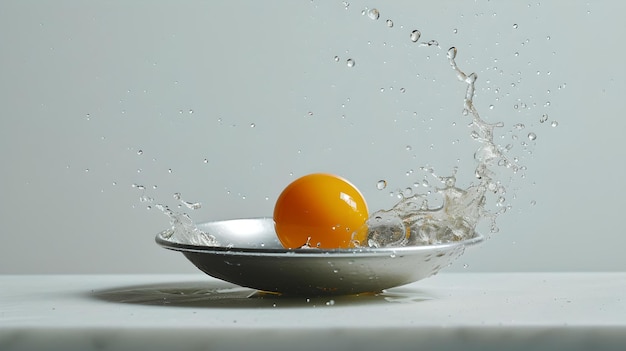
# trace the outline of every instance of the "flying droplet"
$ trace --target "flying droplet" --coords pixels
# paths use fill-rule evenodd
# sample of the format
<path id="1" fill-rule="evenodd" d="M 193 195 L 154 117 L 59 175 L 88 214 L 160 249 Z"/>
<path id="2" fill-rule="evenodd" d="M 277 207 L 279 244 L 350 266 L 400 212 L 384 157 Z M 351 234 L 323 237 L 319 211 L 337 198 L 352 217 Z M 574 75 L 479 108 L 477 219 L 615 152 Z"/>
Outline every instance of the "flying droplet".
<path id="1" fill-rule="evenodd" d="M 535 133 L 532 132 L 528 134 L 528 136 L 529 140 L 533 141 L 536 140 L 537 136 Z"/>
<path id="2" fill-rule="evenodd" d="M 386 23 L 387 27 L 392 28 L 394 25 L 393 21 L 390 19 L 389 19 L 385 21 L 387 22 Z"/>
<path id="3" fill-rule="evenodd" d="M 557 121 L 553 121 L 551 124 L 552 127 L 557 127 L 558 126 L 558 122 Z"/>
<path id="4" fill-rule="evenodd" d="M 380 16 L 380 12 L 375 8 L 371 9 L 370 9 L 367 14 L 368 14 L 368 17 L 374 20 L 378 20 Z"/>
<path id="5" fill-rule="evenodd" d="M 380 190 L 381 190 L 385 189 L 387 185 L 387 181 L 385 180 L 379 180 L 376 185 L 377 189 Z"/>
<path id="6" fill-rule="evenodd" d="M 517 29 L 518 28 L 518 24 L 513 24 L 513 29 Z"/>
<path id="7" fill-rule="evenodd" d="M 457 49 L 456 47 L 452 47 L 448 50 L 447 54 L 447 58 L 450 59 L 455 59 L 457 53 Z"/>
<path id="8" fill-rule="evenodd" d="M 334 56 L 334 60 L 335 62 L 339 62 L 340 61 L 340 57 L 338 56 Z"/>
<path id="9" fill-rule="evenodd" d="M 421 36 L 421 32 L 418 30 L 413 30 L 410 35 L 410 38 L 412 42 L 417 42 Z"/>
<path id="10" fill-rule="evenodd" d="M 355 66 L 355 62 L 352 58 L 348 58 L 350 59 L 347 59 L 346 63 L 348 67 L 353 67 Z"/>
<path id="11" fill-rule="evenodd" d="M 191 202 L 183 201 L 183 204 L 188 208 L 194 210 L 200 209 L 202 206 L 200 202 Z"/>

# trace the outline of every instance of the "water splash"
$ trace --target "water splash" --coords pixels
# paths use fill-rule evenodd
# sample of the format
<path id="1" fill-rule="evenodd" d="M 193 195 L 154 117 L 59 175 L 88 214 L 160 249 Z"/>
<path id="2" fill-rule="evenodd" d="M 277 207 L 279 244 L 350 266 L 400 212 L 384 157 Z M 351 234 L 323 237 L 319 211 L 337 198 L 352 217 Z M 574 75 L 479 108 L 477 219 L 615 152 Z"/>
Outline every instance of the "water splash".
<path id="1" fill-rule="evenodd" d="M 509 151 L 510 147 L 500 147 L 494 141 L 494 129 L 503 127 L 503 123 L 489 123 L 482 119 L 473 103 L 478 75 L 474 73 L 467 74 L 459 68 L 456 62 L 458 51 L 456 47 L 451 47 L 447 52 L 447 59 L 458 80 L 466 85 L 461 115 L 470 119 L 470 138 L 479 144 L 473 156 L 476 163 L 474 182 L 465 188 L 457 187 L 456 170 L 450 176 L 438 176 L 432 168 L 428 167 L 423 169 L 440 183 L 439 187 L 434 186 L 426 179 L 414 184 L 415 188 L 434 189 L 434 193 L 441 197 L 435 206 L 430 198 L 431 190 L 423 194 L 409 187 L 403 190 L 398 190 L 397 195 L 400 200 L 390 209 L 375 211 L 365 223 L 369 234 L 363 242 L 354 242 L 355 247 L 393 247 L 413 245 L 430 245 L 465 240 L 474 236 L 476 227 L 482 220 L 490 220 L 490 230 L 493 234 L 499 230 L 496 224 L 496 217 L 506 211 L 505 200 L 506 189 L 496 178 L 496 167 L 511 169 L 514 173 L 524 168 L 509 160 L 504 153 Z M 169 217 L 171 228 L 161 233 L 162 238 L 185 243 L 214 246 L 220 245 L 214 237 L 198 229 L 189 215 L 175 211 L 164 205 L 158 204 L 154 206 Z M 440 49 L 438 41 L 419 42 L 422 33 L 416 29 L 409 33 L 409 39 L 420 47 L 433 47 Z M 365 9 L 360 13 L 374 20 L 379 20 L 380 12 L 375 9 Z M 497 211 L 486 210 L 487 198 L 490 193 L 495 195 Z M 199 208 L 201 204 L 182 201 L 178 193 L 177 198 L 186 208 L 193 209 Z M 387 188 L 387 181 L 381 180 L 375 184 L 378 191 Z M 347 58 L 344 62 L 349 67 L 355 67 L 355 59 Z M 537 138 L 533 132 L 527 135 L 531 141 Z M 334 63 L 343 61 L 339 56 L 333 56 Z M 386 20 L 387 27 L 393 27 L 393 20 Z M 541 117 L 540 123 L 547 121 L 547 114 Z M 554 120 L 552 126 L 558 125 Z M 313 112 L 307 114 L 312 117 Z"/>
<path id="2" fill-rule="evenodd" d="M 165 230 L 159 234 L 163 238 L 175 242 L 195 245 L 212 246 L 220 246 L 220 244 L 213 235 L 207 233 L 199 229 L 191 218 L 187 213 L 175 211 L 171 209 L 166 205 L 160 204 L 153 206 L 166 215 L 170 221 L 170 229 Z"/>
<path id="3" fill-rule="evenodd" d="M 476 179 L 475 183 L 463 189 L 456 186 L 456 168 L 452 176 L 437 177 L 433 170 L 431 174 L 440 180 L 442 187 L 435 190 L 442 198 L 442 206 L 430 206 L 426 194 L 417 194 L 410 196 L 402 196 L 401 200 L 391 209 L 378 211 L 372 214 L 365 224 L 369 233 L 364 242 L 353 242 L 356 247 L 392 247 L 412 245 L 428 245 L 465 240 L 474 236 L 477 224 L 483 219 L 491 219 L 491 233 L 497 232 L 496 217 L 505 211 L 491 212 L 485 208 L 488 191 L 502 195 L 507 191 L 494 177 L 494 167 L 501 166 L 517 170 L 517 165 L 509 161 L 494 141 L 494 128 L 503 127 L 503 123 L 489 123 L 481 118 L 473 102 L 477 77 L 475 73 L 467 74 L 459 68 L 456 62 L 457 48 L 452 46 L 447 53 L 448 60 L 458 79 L 466 84 L 462 115 L 471 117 L 471 128 L 470 137 L 480 144 L 473 156 L 477 164 L 474 172 Z M 506 199 L 499 195 L 498 202 L 503 203 Z"/>
<path id="4" fill-rule="evenodd" d="M 159 203 L 152 205 L 155 200 L 145 194 L 145 186 L 141 185 L 133 184 L 133 187 L 141 191 L 140 202 L 149 203 L 148 208 L 155 208 L 160 211 L 168 217 L 170 222 L 170 229 L 162 231 L 159 235 L 163 238 L 175 242 L 195 245 L 212 246 L 221 246 L 214 236 L 203 231 L 198 228 L 189 214 L 173 210 L 165 204 Z M 201 203 L 185 201 L 182 197 L 180 193 L 174 193 L 173 198 L 179 202 L 179 207 L 184 206 L 189 209 L 194 210 L 201 208 Z"/>

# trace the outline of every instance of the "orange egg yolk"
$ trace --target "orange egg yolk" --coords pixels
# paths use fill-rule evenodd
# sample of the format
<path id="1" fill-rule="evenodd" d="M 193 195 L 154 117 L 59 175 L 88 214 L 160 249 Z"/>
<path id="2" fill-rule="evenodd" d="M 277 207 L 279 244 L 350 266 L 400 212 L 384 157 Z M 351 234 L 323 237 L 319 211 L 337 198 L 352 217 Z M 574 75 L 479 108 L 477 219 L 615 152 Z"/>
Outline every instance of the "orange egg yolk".
<path id="1" fill-rule="evenodd" d="M 306 245 L 323 249 L 344 248 L 352 247 L 352 241 L 362 242 L 368 231 L 364 225 L 369 215 L 365 200 L 356 187 L 343 178 L 331 174 L 317 173 L 304 176 L 294 181 L 285 188 L 278 198 L 274 210 L 273 217 L 278 238 L 284 247 L 290 249 L 299 248 Z"/>

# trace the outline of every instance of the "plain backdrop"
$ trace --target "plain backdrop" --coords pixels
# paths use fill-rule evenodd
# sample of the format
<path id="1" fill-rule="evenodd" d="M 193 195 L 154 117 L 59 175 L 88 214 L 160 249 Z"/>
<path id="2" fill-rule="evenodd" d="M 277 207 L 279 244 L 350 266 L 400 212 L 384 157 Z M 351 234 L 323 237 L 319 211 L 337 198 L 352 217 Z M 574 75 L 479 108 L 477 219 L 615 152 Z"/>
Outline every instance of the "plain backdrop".
<path id="1" fill-rule="evenodd" d="M 626 164 L 624 157 L 626 70 L 623 65 L 626 3 L 619 1 L 282 1 L 4 1 L 0 2 L 0 206 L 0 273 L 168 273 L 197 271 L 181 254 L 162 249 L 154 243 L 154 235 L 169 226 L 168 219 L 153 207 L 160 202 L 176 209 L 175 192 L 186 201 L 203 203 L 200 210 L 182 208 L 198 221 L 271 215 L 274 202 L 283 187 L 300 175 L 321 171 L 343 175 L 361 189 L 372 210 L 393 206 L 397 190 L 436 180 L 421 169 L 433 167 L 438 175 L 450 175 L 457 166 L 460 185 L 472 182 L 474 142 L 469 136 L 468 119 L 462 112 L 465 89 L 446 60 L 447 49 L 455 45 L 460 69 L 478 74 L 475 104 L 485 120 L 504 123 L 495 137 L 526 170 L 516 174 L 501 170 L 508 211 L 498 219 L 499 230 L 478 248 L 467 251 L 448 271 L 617 271 L 626 269 L 626 237 L 623 230 Z M 378 21 L 367 15 L 372 7 L 380 11 Z M 409 39 L 415 29 L 422 35 L 416 44 Z M 380 191 L 375 185 L 384 178 L 388 187 Z"/>

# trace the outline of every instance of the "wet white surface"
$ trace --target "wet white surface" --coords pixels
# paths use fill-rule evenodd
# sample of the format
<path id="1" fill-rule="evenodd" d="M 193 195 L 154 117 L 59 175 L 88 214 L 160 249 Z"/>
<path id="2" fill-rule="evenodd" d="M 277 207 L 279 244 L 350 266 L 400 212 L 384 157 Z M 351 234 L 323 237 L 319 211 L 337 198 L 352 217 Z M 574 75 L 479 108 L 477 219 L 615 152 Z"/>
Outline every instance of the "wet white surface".
<path id="1" fill-rule="evenodd" d="M 265 349 L 281 350 L 302 349 L 399 349 L 423 347 L 427 349 L 501 350 L 564 349 L 572 350 L 605 349 L 622 350 L 626 342 L 626 273 L 444 273 L 420 282 L 375 294 L 333 297 L 283 297 L 259 293 L 202 275 L 0 275 L 0 350 L 27 350 L 36 349 L 75 350 L 124 349 L 179 350 L 216 349 L 220 350 Z"/>

